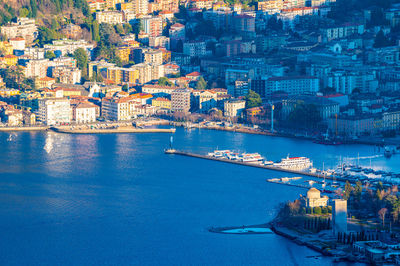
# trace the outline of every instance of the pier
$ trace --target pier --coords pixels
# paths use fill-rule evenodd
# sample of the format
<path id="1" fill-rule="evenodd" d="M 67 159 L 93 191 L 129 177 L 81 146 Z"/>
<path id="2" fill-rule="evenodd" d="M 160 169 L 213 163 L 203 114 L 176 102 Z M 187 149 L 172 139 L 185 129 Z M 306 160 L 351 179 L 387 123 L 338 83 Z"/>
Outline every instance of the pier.
<path id="1" fill-rule="evenodd" d="M 198 154 L 182 151 L 171 149 L 165 150 L 166 155 L 167 154 L 172 154 L 190 157 L 203 159 L 217 161 L 225 163 L 237 164 L 238 165 L 247 166 L 265 169 L 275 171 L 288 173 L 314 177 L 323 179 L 324 177 L 319 174 L 315 173 L 294 170 L 277 167 L 276 166 L 256 164 L 254 163 L 243 162 L 221 158 L 212 157 L 212 156 Z M 335 179 L 338 181 L 346 181 L 346 179 L 340 177 L 334 176 L 325 176 L 326 179 Z M 350 179 L 349 182 L 351 182 Z"/>

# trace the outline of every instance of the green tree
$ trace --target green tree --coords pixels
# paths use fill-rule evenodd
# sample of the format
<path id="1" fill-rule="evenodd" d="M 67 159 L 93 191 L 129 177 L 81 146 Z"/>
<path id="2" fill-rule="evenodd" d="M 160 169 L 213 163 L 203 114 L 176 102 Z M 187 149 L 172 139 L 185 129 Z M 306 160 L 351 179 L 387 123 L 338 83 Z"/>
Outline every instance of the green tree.
<path id="1" fill-rule="evenodd" d="M 97 42 L 101 41 L 100 40 L 100 37 L 99 26 L 98 22 L 95 20 L 94 22 L 93 20 L 92 29 L 92 39 Z"/>
<path id="2" fill-rule="evenodd" d="M 18 12 L 20 17 L 27 17 L 29 14 L 29 10 L 26 8 L 21 8 Z"/>
<path id="3" fill-rule="evenodd" d="M 320 207 L 318 206 L 316 207 L 314 207 L 314 213 L 318 215 L 320 215 L 322 212 Z"/>
<path id="4" fill-rule="evenodd" d="M 202 90 L 206 89 L 207 85 L 207 83 L 204 79 L 203 77 L 200 77 L 198 81 L 197 80 L 196 89 L 198 90 Z"/>
<path id="5" fill-rule="evenodd" d="M 362 193 L 362 184 L 359 180 L 358 182 L 357 180 L 356 185 L 353 191 L 354 195 L 358 201 L 360 201 Z"/>
<path id="6" fill-rule="evenodd" d="M 345 190 L 343 192 L 343 197 L 345 200 L 349 200 L 350 196 L 352 192 L 353 188 L 348 180 L 347 180 L 345 184 Z"/>
<path id="7" fill-rule="evenodd" d="M 46 52 L 44 56 L 45 58 L 50 59 L 50 60 L 55 58 L 56 56 L 53 51 L 46 51 Z"/>
<path id="8" fill-rule="evenodd" d="M 165 77 L 160 77 L 158 81 L 158 84 L 162 86 L 171 86 L 174 84 L 170 81 L 169 80 L 169 79 Z"/>
<path id="9" fill-rule="evenodd" d="M 37 16 L 37 4 L 36 0 L 30 0 L 30 9 L 31 7 L 30 17 L 36 18 Z"/>
<path id="10" fill-rule="evenodd" d="M 79 49 L 75 50 L 73 57 L 74 57 L 77 63 L 78 68 L 81 70 L 82 70 L 82 76 L 86 77 L 87 73 L 88 56 L 86 52 L 83 48 L 77 48 Z"/>
<path id="11" fill-rule="evenodd" d="M 251 90 L 250 89 L 248 93 L 245 97 L 246 103 L 246 108 L 251 108 L 261 106 L 262 102 L 261 98 L 259 94 Z"/>

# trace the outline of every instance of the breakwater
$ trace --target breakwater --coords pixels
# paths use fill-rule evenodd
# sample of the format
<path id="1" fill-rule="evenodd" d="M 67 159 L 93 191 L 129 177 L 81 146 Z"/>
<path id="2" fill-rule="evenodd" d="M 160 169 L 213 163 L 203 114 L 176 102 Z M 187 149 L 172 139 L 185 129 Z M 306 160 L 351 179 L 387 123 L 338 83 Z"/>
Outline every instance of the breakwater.
<path id="1" fill-rule="evenodd" d="M 258 164 L 238 161 L 221 158 L 212 157 L 212 156 L 198 154 L 182 151 L 171 149 L 173 150 L 166 150 L 165 153 L 191 157 L 202 159 L 217 161 L 221 162 L 234 164 L 253 167 L 266 169 L 276 171 L 289 173 L 308 176 L 319 178 L 323 179 L 324 177 L 316 173 L 307 172 L 277 167 L 275 166 Z M 329 179 L 335 179 L 339 181 L 346 181 L 346 179 L 340 177 L 334 176 L 327 176 L 324 178 Z"/>

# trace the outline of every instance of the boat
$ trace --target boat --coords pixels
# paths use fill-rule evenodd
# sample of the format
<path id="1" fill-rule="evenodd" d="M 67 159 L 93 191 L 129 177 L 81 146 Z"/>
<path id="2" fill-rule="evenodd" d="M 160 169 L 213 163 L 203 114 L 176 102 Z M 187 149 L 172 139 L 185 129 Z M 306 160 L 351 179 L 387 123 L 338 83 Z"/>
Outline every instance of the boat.
<path id="1" fill-rule="evenodd" d="M 295 170 L 304 170 L 310 168 L 312 168 L 313 165 L 309 158 L 305 157 L 289 157 L 289 156 L 286 158 L 284 158 L 279 162 L 273 164 L 274 166 L 286 169 Z"/>
<path id="2" fill-rule="evenodd" d="M 265 160 L 264 159 L 260 154 L 256 153 L 244 153 L 238 156 L 238 160 L 242 162 L 255 163 L 261 163 Z"/>
<path id="3" fill-rule="evenodd" d="M 217 158 L 220 158 L 225 156 L 225 154 L 230 153 L 232 152 L 229 150 L 215 150 L 214 152 L 210 153 L 208 153 L 208 157 L 209 156 Z"/>

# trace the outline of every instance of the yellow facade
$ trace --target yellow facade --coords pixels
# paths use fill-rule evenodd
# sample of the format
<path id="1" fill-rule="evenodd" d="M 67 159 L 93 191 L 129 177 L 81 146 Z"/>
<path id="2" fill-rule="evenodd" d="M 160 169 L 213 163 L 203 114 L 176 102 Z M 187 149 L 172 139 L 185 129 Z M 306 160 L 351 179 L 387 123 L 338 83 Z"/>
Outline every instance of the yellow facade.
<path id="1" fill-rule="evenodd" d="M 169 99 L 163 98 L 157 98 L 152 100 L 152 106 L 153 106 L 161 108 L 168 109 L 170 110 L 171 108 L 171 101 Z"/>
<path id="2" fill-rule="evenodd" d="M 11 44 L 6 41 L 2 41 L 1 43 L 0 41 L 0 50 L 2 50 L 4 55 L 12 55 L 13 53 L 13 48 Z"/>
<path id="3" fill-rule="evenodd" d="M 19 90 L 15 89 L 0 89 L 0 96 L 6 98 L 18 95 L 20 95 L 21 92 Z"/>
<path id="4" fill-rule="evenodd" d="M 139 70 L 135 69 L 125 69 L 124 72 L 124 82 L 126 82 L 130 84 L 136 84 L 139 79 Z"/>
<path id="5" fill-rule="evenodd" d="M 13 66 L 17 65 L 18 61 L 18 57 L 14 55 L 7 55 L 1 58 L 4 63 L 8 66 Z"/>
<path id="6" fill-rule="evenodd" d="M 36 89 L 48 88 L 52 88 L 50 87 L 57 81 L 54 78 L 46 77 L 42 78 L 36 78 L 35 81 L 35 85 Z"/>
<path id="7" fill-rule="evenodd" d="M 120 4 L 120 8 L 123 12 L 125 10 L 129 10 L 133 9 L 133 4 L 132 2 L 128 2 L 126 3 L 122 3 Z"/>
<path id="8" fill-rule="evenodd" d="M 121 61 L 125 63 L 129 62 L 131 50 L 130 47 L 124 46 L 125 47 L 120 47 L 116 48 L 115 54 L 119 57 Z"/>
<path id="9" fill-rule="evenodd" d="M 122 72 L 121 68 L 108 68 L 107 71 L 107 79 L 112 81 L 112 82 L 116 84 L 120 84 L 122 80 Z"/>

